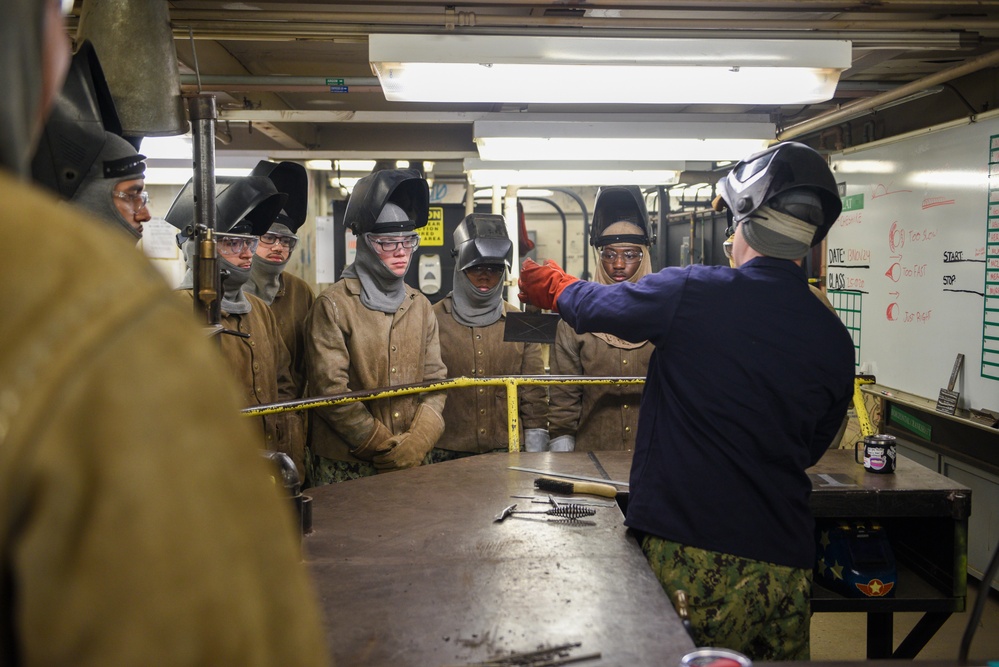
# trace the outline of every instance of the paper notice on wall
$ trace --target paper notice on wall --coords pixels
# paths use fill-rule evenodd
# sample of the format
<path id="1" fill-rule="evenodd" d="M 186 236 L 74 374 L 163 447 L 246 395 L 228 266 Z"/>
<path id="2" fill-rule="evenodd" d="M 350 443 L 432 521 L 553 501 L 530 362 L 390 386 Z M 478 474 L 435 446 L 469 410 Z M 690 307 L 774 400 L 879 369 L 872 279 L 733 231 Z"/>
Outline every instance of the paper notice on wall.
<path id="1" fill-rule="evenodd" d="M 335 259 L 336 239 L 333 216 L 316 216 L 316 259 L 315 266 L 317 283 L 332 283 L 336 281 L 335 274 Z"/>

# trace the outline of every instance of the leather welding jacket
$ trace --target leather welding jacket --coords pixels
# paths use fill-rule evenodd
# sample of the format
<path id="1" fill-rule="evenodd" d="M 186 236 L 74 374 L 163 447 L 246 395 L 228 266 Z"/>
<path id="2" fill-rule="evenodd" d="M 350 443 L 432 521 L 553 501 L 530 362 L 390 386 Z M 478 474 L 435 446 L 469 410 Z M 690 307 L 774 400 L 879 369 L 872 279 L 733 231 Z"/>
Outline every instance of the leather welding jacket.
<path id="1" fill-rule="evenodd" d="M 251 305 L 251 312 L 244 314 L 230 314 L 222 311 L 221 323 L 224 329 L 249 334 L 245 337 L 218 333 L 218 340 L 223 357 L 238 385 L 246 407 L 291 400 L 298 398 L 290 369 L 291 359 L 278 328 L 277 322 L 268 305 L 256 296 L 243 293 Z M 257 418 L 262 427 L 262 448 L 288 454 L 296 464 L 300 478 L 304 480 L 305 438 L 304 416 L 298 411 L 268 415 Z M 193 289 L 184 291 L 193 298 Z"/>
<path id="2" fill-rule="evenodd" d="M 632 450 L 635 444 L 643 385 L 567 385 L 550 386 L 549 433 L 551 438 L 567 435 L 575 435 L 575 451 Z M 635 349 L 617 348 L 590 333 L 576 334 L 565 322 L 559 321 L 557 329 L 556 340 L 551 352 L 550 367 L 552 375 L 578 375 L 624 377 L 645 377 L 654 347 L 648 342 Z"/>
<path id="3" fill-rule="evenodd" d="M 496 322 L 484 327 L 471 327 L 458 323 L 453 316 L 453 298 L 449 295 L 432 307 L 438 319 L 442 356 L 449 378 L 521 375 L 545 375 L 540 344 L 503 341 L 507 312 L 520 312 L 514 305 L 504 302 L 504 311 Z M 449 388 L 444 414 L 445 430 L 437 446 L 445 450 L 482 453 L 509 446 L 506 387 L 488 387 Z M 544 386 L 522 386 L 518 388 L 519 406 L 519 430 L 522 443 L 524 429 L 547 429 L 547 398 Z"/>
<path id="4" fill-rule="evenodd" d="M 14 238 L 36 238 L 0 263 L 0 341 L 0 571 L 0 665 L 97 667 L 138 664 L 279 666 L 328 664 L 328 652 L 287 499 L 279 497 L 273 471 L 259 453 L 252 422 L 238 415 L 237 392 L 217 352 L 192 322 L 190 311 L 167 287 L 158 272 L 116 231 L 0 172 L 3 230 Z"/>
<path id="5" fill-rule="evenodd" d="M 281 336 L 291 356 L 291 372 L 296 389 L 295 398 L 305 397 L 306 384 L 305 375 L 305 321 L 315 300 L 315 295 L 307 282 L 295 275 L 283 271 L 279 277 L 280 287 L 270 306 L 276 319 Z"/>
<path id="6" fill-rule="evenodd" d="M 361 285 L 358 279 L 344 278 L 322 292 L 317 298 L 306 324 L 306 363 L 309 391 L 312 396 L 326 396 L 353 391 L 403 385 L 444 379 L 447 371 L 441 359 L 437 319 L 427 298 L 407 285 L 404 301 L 393 315 L 369 309 L 360 301 Z M 407 432 L 418 407 L 424 403 L 438 414 L 442 414 L 447 396 L 444 392 L 425 392 L 417 394 L 363 401 L 311 410 L 310 432 L 312 452 L 330 460 L 359 462 L 350 451 L 361 446 L 374 431 L 376 419 L 395 435 Z"/>

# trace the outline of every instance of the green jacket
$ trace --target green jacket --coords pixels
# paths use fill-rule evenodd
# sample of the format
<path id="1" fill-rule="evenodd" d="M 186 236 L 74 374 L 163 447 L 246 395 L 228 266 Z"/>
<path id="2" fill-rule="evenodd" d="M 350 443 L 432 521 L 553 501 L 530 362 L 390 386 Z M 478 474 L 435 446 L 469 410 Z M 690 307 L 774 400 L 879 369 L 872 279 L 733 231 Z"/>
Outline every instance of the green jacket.
<path id="1" fill-rule="evenodd" d="M 271 666 L 328 664 L 328 651 L 291 516 L 289 500 L 278 496 L 271 469 L 259 454 L 252 421 L 237 415 L 240 403 L 222 360 L 156 271 L 116 232 L 0 173 L 3 230 L 13 238 L 32 239 L 0 264 L 0 342 L 0 571 L 0 664 L 97 666 L 146 664 Z"/>

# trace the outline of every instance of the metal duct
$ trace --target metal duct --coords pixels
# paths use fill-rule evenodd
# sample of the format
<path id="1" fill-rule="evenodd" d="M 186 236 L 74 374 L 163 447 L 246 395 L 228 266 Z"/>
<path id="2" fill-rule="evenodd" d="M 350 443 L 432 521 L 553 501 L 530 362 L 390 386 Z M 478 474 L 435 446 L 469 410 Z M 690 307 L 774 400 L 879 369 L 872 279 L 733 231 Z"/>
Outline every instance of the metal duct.
<path id="1" fill-rule="evenodd" d="M 96 50 L 117 108 L 125 135 L 139 137 L 183 134 L 189 129 L 180 92 L 177 60 L 167 2 L 163 0 L 84 0 L 82 5 L 76 41 L 90 40 Z"/>

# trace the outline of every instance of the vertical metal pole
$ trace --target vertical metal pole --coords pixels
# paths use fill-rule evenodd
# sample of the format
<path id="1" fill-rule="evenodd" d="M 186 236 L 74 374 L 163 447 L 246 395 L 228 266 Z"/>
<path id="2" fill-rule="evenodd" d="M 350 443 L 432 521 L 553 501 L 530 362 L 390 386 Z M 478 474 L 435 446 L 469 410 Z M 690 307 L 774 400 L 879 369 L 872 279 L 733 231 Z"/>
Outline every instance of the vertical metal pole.
<path id="1" fill-rule="evenodd" d="M 194 230 L 192 236 L 196 242 L 193 272 L 194 306 L 196 315 L 210 326 L 218 325 L 221 318 L 221 285 L 215 248 L 216 212 L 215 198 L 216 194 L 215 177 L 215 124 L 218 119 L 214 95 L 203 94 L 189 99 L 189 115 L 192 123 L 193 137 L 193 181 L 195 204 Z"/>
<path id="2" fill-rule="evenodd" d="M 510 286 L 515 287 L 519 278 L 520 267 L 519 240 L 519 218 L 516 193 L 518 189 L 516 186 L 507 186 L 504 201 L 504 214 L 508 236 L 512 242 L 511 265 L 509 279 Z M 506 300 L 520 309 L 521 304 L 518 296 L 519 290 L 508 287 L 506 291 Z"/>

